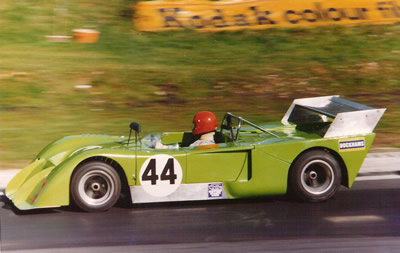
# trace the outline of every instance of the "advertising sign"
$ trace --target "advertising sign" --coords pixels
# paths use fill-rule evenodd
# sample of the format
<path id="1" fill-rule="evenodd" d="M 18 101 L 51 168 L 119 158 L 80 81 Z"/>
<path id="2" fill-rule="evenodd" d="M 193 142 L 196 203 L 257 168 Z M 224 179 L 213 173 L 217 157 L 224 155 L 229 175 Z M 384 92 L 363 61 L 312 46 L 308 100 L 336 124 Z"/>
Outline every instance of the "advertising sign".
<path id="1" fill-rule="evenodd" d="M 141 31 L 159 31 L 175 29 L 193 29 L 201 31 L 215 31 L 249 29 L 264 29 L 278 27 L 311 27 L 327 25 L 347 25 L 370 24 L 391 23 L 400 21 L 400 3 L 396 1 L 356 0 L 251 0 L 216 1 L 218 2 L 190 0 L 186 1 L 155 1 L 141 2 L 134 7 L 136 11 L 135 20 L 137 28 Z"/>

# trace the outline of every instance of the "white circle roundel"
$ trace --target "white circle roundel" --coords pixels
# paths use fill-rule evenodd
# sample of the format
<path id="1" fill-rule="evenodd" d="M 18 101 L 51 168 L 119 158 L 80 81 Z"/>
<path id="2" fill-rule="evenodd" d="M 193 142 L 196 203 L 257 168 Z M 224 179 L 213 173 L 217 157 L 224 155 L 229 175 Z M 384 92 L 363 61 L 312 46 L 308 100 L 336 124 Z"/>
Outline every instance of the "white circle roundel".
<path id="1" fill-rule="evenodd" d="M 173 157 L 169 155 L 162 154 L 156 155 L 150 157 L 145 161 L 140 170 L 140 181 L 141 185 L 146 192 L 152 196 L 161 197 L 167 196 L 174 192 L 180 186 L 182 179 L 182 168 L 178 161 Z"/>

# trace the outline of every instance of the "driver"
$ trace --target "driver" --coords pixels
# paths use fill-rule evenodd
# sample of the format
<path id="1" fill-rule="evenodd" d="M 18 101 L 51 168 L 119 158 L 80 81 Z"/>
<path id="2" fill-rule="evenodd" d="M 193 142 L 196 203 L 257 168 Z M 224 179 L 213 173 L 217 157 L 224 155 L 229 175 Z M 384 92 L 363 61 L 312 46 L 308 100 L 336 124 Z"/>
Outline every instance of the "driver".
<path id="1" fill-rule="evenodd" d="M 194 128 L 193 126 L 192 134 L 196 136 L 199 136 L 199 139 L 190 145 L 190 147 L 215 144 L 214 138 L 215 132 L 218 126 L 218 121 L 216 117 L 212 112 L 206 111 L 202 111 L 198 113 L 194 116 L 193 120 Z"/>
<path id="2" fill-rule="evenodd" d="M 193 123 L 194 125 L 192 130 L 192 134 L 199 138 L 189 146 L 191 147 L 215 144 L 214 138 L 215 132 L 218 126 L 218 121 L 216 117 L 212 112 L 206 111 L 201 111 L 196 114 L 193 119 Z M 179 148 L 179 146 L 163 145 L 159 139 L 154 139 L 152 142 L 152 147 L 156 149 L 162 149 Z"/>

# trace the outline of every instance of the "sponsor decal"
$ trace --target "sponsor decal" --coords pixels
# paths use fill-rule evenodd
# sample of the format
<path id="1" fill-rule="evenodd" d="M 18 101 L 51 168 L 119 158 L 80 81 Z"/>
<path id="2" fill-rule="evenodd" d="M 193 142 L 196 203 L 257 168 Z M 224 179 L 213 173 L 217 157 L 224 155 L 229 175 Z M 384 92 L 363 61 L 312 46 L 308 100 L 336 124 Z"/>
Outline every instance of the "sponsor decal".
<path id="1" fill-rule="evenodd" d="M 42 179 L 42 183 L 40 186 L 40 183 L 38 188 L 38 185 L 32 194 L 29 198 L 29 199 L 31 203 L 31 204 L 35 204 L 35 203 L 39 197 L 40 195 L 43 191 L 45 187 L 48 183 L 47 179 Z"/>
<path id="2" fill-rule="evenodd" d="M 366 0 L 353 1 L 341 0 L 243 0 L 221 1 L 182 0 L 180 1 L 143 1 L 134 6 L 136 27 L 142 31 L 159 31 L 175 29 L 192 29 L 202 31 L 214 31 L 248 29 L 263 29 L 281 27 L 312 27 L 326 25 L 346 25 L 369 24 L 392 23 L 400 21 L 400 4 L 399 0 L 388 1 Z"/>
<path id="3" fill-rule="evenodd" d="M 353 151 L 364 150 L 365 148 L 365 139 L 363 138 L 352 138 L 354 139 L 349 139 L 339 140 L 339 150 L 340 152 L 349 151 Z"/>
<path id="4" fill-rule="evenodd" d="M 212 183 L 208 184 L 208 197 L 211 198 L 222 198 L 223 188 L 223 187 L 222 183 Z"/>

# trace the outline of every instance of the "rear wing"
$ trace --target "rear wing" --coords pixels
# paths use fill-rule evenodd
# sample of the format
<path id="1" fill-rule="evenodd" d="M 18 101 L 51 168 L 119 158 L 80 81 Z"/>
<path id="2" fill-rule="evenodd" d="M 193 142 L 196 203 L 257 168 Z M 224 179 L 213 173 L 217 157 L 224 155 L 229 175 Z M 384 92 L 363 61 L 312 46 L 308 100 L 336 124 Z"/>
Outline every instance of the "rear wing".
<path id="1" fill-rule="evenodd" d="M 297 125 L 306 124 L 321 123 L 326 122 L 329 127 L 323 136 L 324 138 L 356 135 L 372 133 L 387 108 L 378 109 L 343 99 L 338 96 L 325 96 L 322 97 L 295 99 L 281 121 L 285 125 L 289 125 L 293 124 Z"/>

